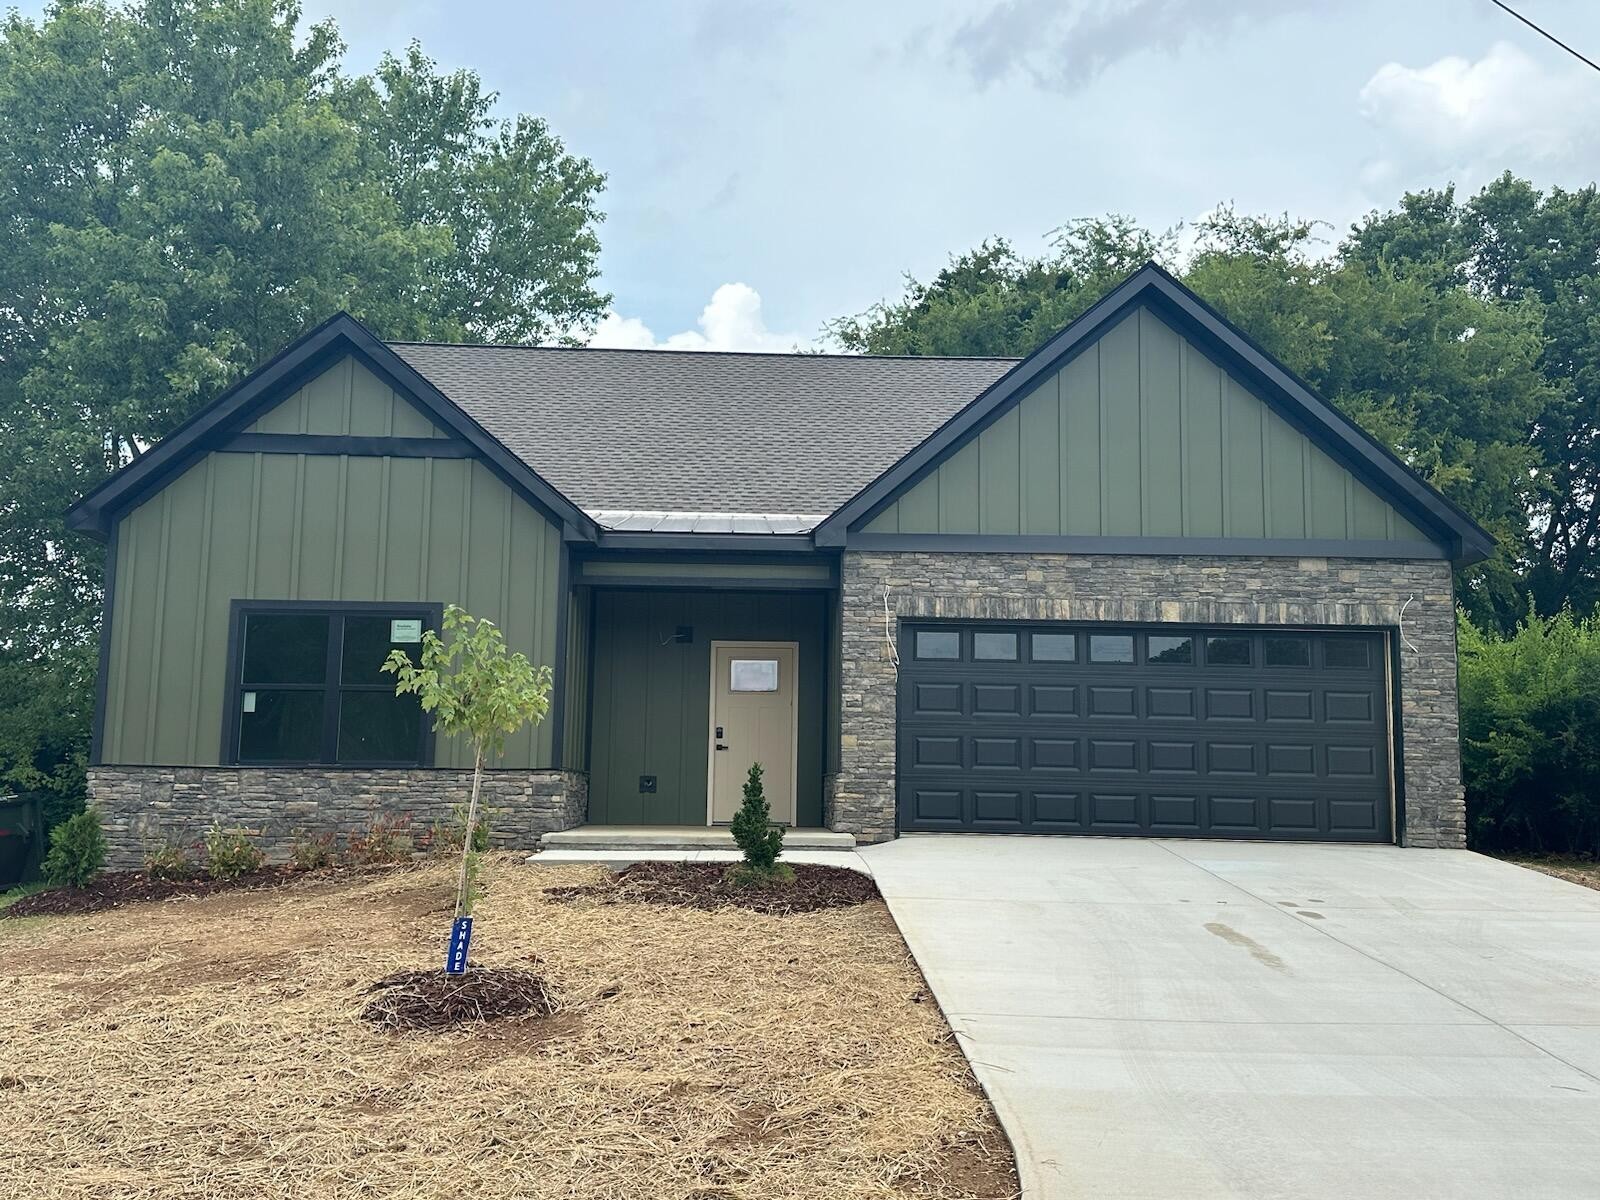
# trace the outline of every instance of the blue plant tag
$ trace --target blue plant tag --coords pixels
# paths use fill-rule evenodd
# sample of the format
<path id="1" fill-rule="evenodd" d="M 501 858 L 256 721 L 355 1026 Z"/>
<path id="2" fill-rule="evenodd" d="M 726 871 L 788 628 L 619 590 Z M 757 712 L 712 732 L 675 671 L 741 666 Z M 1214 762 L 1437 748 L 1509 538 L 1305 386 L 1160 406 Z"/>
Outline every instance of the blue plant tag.
<path id="1" fill-rule="evenodd" d="M 469 916 L 455 918 L 452 926 L 447 953 L 447 957 L 445 970 L 447 974 L 462 975 L 466 972 L 472 930 L 473 918 Z"/>

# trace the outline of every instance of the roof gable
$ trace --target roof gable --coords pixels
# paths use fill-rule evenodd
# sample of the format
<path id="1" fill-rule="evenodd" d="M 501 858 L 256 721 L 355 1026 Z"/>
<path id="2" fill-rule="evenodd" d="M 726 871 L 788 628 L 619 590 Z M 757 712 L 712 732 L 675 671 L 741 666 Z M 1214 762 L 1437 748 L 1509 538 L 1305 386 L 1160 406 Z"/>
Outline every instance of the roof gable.
<path id="1" fill-rule="evenodd" d="M 1151 551 L 1172 552 L 1191 539 L 1256 539 L 1298 543 L 1391 543 L 1394 554 L 1430 550 L 1467 562 L 1487 556 L 1493 541 L 1472 520 L 1164 270 L 1150 263 L 1013 369 L 817 528 L 819 546 L 878 536 L 963 534 L 1135 539 Z"/>
<path id="2" fill-rule="evenodd" d="M 245 379 L 190 418 L 140 458 L 115 473 L 67 511 L 69 527 L 105 536 L 120 515 L 157 491 L 202 455 L 235 441 L 290 436 L 322 441 L 343 436 L 365 442 L 365 453 L 383 453 L 382 443 L 408 444 L 421 440 L 457 441 L 550 518 L 583 539 L 594 540 L 598 531 L 593 521 L 353 317 L 341 312 L 301 337 Z M 366 424 L 387 410 L 390 432 L 363 438 L 351 422 Z M 355 378 L 337 375 L 338 364 L 346 360 L 363 373 L 358 402 Z M 317 389 L 346 388 L 344 402 L 331 402 Z M 423 425 L 395 413 L 413 408 Z M 387 406 L 380 391 L 393 391 Z M 279 424 L 294 424 L 298 429 L 278 429 Z"/>

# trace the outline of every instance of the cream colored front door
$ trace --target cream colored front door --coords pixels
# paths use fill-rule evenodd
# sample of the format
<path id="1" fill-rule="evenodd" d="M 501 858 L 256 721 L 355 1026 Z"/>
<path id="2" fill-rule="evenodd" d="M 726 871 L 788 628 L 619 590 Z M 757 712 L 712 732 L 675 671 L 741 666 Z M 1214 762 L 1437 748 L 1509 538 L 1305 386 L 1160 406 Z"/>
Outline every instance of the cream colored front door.
<path id="1" fill-rule="evenodd" d="M 793 824 L 795 817 L 797 725 L 797 643 L 712 642 L 711 741 L 709 752 L 709 823 L 730 823 L 742 803 L 742 790 L 752 763 L 762 763 L 764 789 L 774 821 Z"/>

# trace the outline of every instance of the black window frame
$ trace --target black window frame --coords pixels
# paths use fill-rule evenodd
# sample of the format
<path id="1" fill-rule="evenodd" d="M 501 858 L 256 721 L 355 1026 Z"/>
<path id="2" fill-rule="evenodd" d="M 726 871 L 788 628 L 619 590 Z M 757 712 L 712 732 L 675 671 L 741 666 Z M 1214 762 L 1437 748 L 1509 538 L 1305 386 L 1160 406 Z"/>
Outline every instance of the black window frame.
<path id="1" fill-rule="evenodd" d="M 444 604 L 433 602 L 296 601 L 234 600 L 230 606 L 224 717 L 220 761 L 228 766 L 341 769 L 408 768 L 434 766 L 436 736 L 426 713 L 419 722 L 418 757 L 404 760 L 342 760 L 338 759 L 339 694 L 344 691 L 392 691 L 392 685 L 343 683 L 343 619 L 352 616 L 387 617 L 392 620 L 422 616 L 424 629 L 440 632 Z M 324 698 L 320 757 L 309 759 L 242 759 L 238 753 L 242 704 L 242 640 L 248 615 L 322 616 L 330 619 L 326 664 L 321 691 Z M 303 685 L 292 690 L 316 691 L 315 685 Z"/>

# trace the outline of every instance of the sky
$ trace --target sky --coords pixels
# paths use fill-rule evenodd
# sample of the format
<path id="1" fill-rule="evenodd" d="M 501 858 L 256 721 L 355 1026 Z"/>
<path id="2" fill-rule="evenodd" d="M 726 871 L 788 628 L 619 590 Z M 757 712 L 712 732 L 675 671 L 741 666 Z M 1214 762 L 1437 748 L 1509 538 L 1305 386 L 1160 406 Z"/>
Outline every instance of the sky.
<path id="1" fill-rule="evenodd" d="M 1330 221 L 1330 244 L 1366 211 L 1393 206 L 1405 190 L 1453 182 L 1473 190 L 1507 167 L 1544 185 L 1593 181 L 1600 147 L 1600 76 L 1484 0 L 657 0 L 653 3 L 505 0 L 302 0 L 305 17 L 336 19 L 357 72 L 414 39 L 445 68 L 472 67 L 499 93 L 502 113 L 534 112 L 607 175 L 601 285 L 615 297 L 596 341 L 614 345 L 783 350 L 817 343 L 826 322 L 900 293 L 905 273 L 927 279 L 953 254 L 1000 234 L 1026 254 L 1045 250 L 1049 231 L 1074 218 L 1120 211 L 1161 230 L 1232 201 L 1240 210 Z M 1511 0 L 1527 16 L 1600 61 L 1600 5 L 1590 0 Z"/>

